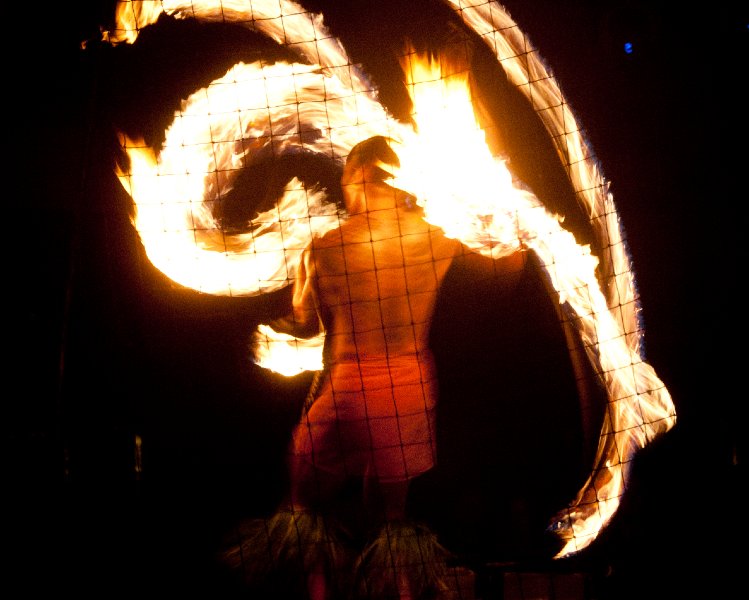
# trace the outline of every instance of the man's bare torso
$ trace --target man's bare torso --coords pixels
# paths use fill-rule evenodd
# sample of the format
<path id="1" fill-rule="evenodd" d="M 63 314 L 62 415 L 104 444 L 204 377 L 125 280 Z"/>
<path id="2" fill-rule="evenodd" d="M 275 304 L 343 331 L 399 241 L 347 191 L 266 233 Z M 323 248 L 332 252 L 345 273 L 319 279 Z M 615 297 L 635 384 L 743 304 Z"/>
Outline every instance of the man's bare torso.
<path id="1" fill-rule="evenodd" d="M 316 278 L 316 288 L 322 321 L 326 331 L 329 359 L 333 361 L 370 356 L 392 356 L 422 352 L 427 349 L 430 325 L 440 285 L 460 247 L 458 241 L 447 239 L 440 230 L 424 221 L 421 211 L 399 203 L 396 207 L 370 211 L 352 216 L 341 226 L 313 243 L 311 260 Z"/>

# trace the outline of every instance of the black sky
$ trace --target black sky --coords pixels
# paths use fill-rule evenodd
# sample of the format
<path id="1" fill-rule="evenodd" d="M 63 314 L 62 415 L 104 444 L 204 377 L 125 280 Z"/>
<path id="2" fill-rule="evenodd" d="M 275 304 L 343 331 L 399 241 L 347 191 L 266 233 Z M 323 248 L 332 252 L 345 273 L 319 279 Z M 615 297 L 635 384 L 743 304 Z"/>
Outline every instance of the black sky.
<path id="1" fill-rule="evenodd" d="M 164 590 L 217 589 L 209 564 L 215 538 L 237 517 L 270 509 L 283 489 L 282 453 L 310 377 L 283 380 L 261 372 L 249 363 L 248 336 L 258 321 L 273 313 L 283 294 L 264 300 L 213 298 L 175 289 L 147 263 L 128 219 L 128 200 L 114 177 L 112 122 L 143 127 L 148 136 L 184 94 L 249 51 L 244 34 L 161 22 L 168 45 L 155 34 L 140 52 L 116 52 L 93 43 L 91 53 L 79 50 L 111 17 L 111 2 L 91 1 L 65 4 L 56 16 L 21 15 L 26 39 L 10 52 L 11 110 L 6 148 L 10 187 L 8 215 L 12 254 L 21 257 L 10 300 L 20 314 L 9 313 L 13 337 L 5 436 L 8 486 L 19 526 L 17 552 L 30 588 L 84 591 L 109 586 L 138 591 L 148 580 Z M 740 420 L 735 389 L 743 371 L 737 346 L 743 343 L 740 242 L 745 221 L 745 103 L 738 90 L 746 75 L 747 19 L 739 10 L 717 2 L 696 13 L 675 2 L 507 1 L 503 3 L 550 66 L 581 123 L 609 182 L 627 235 L 642 300 L 647 358 L 673 395 L 680 420 L 676 429 L 644 454 L 622 514 L 581 568 L 614 570 L 605 582 L 606 598 L 623 597 L 665 567 L 669 574 L 652 593 L 688 589 L 698 569 L 700 583 L 729 589 L 736 562 L 723 535 L 737 531 Z M 522 560 L 542 555 L 542 520 L 575 490 L 581 467 L 573 387 L 550 309 L 530 278 L 511 294 L 486 281 L 465 288 L 466 271 L 450 278 L 436 335 L 442 340 L 441 361 L 456 371 L 445 376 L 443 465 L 415 491 L 414 509 L 463 552 L 480 560 Z M 324 14 L 352 53 L 360 52 L 387 87 L 388 65 L 377 45 L 413 28 L 414 14 L 440 17 L 434 2 L 306 2 Z M 468 341 L 498 338 L 504 347 L 473 353 Z M 143 440 L 144 470 L 136 476 L 133 457 L 136 436 Z"/>

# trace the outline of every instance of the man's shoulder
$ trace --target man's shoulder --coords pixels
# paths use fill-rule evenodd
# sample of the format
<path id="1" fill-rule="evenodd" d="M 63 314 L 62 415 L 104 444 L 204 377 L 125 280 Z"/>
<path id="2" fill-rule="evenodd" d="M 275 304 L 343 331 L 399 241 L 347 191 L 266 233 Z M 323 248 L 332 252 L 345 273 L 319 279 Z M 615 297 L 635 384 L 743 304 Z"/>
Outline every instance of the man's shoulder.
<path id="1" fill-rule="evenodd" d="M 331 249 L 334 248 L 340 248 L 342 244 L 343 236 L 340 226 L 338 228 L 331 230 L 320 236 L 314 237 L 311 242 L 309 248 L 313 252 Z"/>

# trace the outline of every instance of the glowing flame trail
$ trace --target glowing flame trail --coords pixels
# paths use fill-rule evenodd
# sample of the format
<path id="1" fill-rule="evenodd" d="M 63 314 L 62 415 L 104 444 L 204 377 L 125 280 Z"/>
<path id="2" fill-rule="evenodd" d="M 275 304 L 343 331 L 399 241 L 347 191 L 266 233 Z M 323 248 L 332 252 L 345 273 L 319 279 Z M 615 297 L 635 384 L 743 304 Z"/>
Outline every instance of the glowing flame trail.
<path id="1" fill-rule="evenodd" d="M 211 211 L 217 199 L 229 192 L 250 153 L 270 147 L 277 157 L 294 148 L 305 149 L 339 161 L 361 139 L 388 131 L 388 117 L 362 75 L 353 67 L 337 40 L 326 33 L 320 15 L 312 15 L 293 2 L 163 2 L 119 2 L 116 29 L 103 35 L 111 44 L 134 42 L 140 30 L 153 23 L 164 13 L 180 18 L 240 23 L 286 45 L 291 43 L 310 64 L 280 62 L 272 65 L 238 63 L 224 76 L 190 96 L 176 115 L 158 157 L 141 143 L 123 137 L 123 145 L 131 161 L 129 172 L 120 174 L 121 181 L 136 203 L 135 223 L 152 263 L 177 283 L 209 294 L 256 295 L 286 286 L 293 277 L 297 259 L 313 235 L 319 235 L 338 224 L 339 213 L 321 190 L 305 190 L 299 180 L 291 181 L 276 210 L 261 214 L 249 224 L 247 234 L 224 234 Z"/>
<path id="2" fill-rule="evenodd" d="M 293 274 L 286 265 L 294 265 L 313 234 L 319 234 L 338 225 L 338 211 L 321 190 L 305 190 L 299 180 L 292 180 L 275 209 L 257 216 L 250 224 L 248 234 L 224 235 L 211 210 L 216 200 L 230 191 L 233 181 L 243 168 L 248 148 L 257 149 L 272 145 L 274 153 L 281 154 L 291 147 L 313 147 L 316 152 L 326 149 L 329 157 L 345 152 L 357 140 L 354 132 L 336 131 L 334 137 L 326 120 L 325 92 L 338 95 L 342 114 L 356 111 L 361 102 L 351 101 L 351 94 L 338 79 L 320 74 L 318 68 L 300 64 L 250 65 L 240 63 L 206 89 L 196 92 L 187 100 L 166 133 L 166 140 L 156 160 L 148 150 L 127 139 L 124 144 L 131 161 L 129 172 L 121 175 L 122 182 L 135 201 L 137 211 L 135 223 L 153 264 L 178 283 L 211 294 L 251 295 L 271 291 L 287 285 Z M 299 96 L 310 100 L 298 103 Z"/>
<path id="3" fill-rule="evenodd" d="M 669 394 L 653 370 L 640 356 L 641 337 L 633 275 L 612 197 L 562 93 L 525 36 L 499 3 L 467 0 L 449 1 L 457 13 L 491 48 L 512 82 L 527 95 L 563 156 L 580 204 L 605 252 L 596 258 L 530 193 L 515 185 L 502 159 L 491 155 L 475 119 L 467 83 L 459 74 L 444 78 L 437 63 L 411 55 L 405 69 L 414 106 L 416 131 L 391 118 L 380 105 L 364 74 L 350 61 L 340 43 L 327 32 L 320 15 L 311 14 L 294 2 L 247 0 L 190 2 L 165 0 L 161 2 L 120 2 L 117 11 L 118 26 L 103 37 L 112 44 L 134 42 L 139 30 L 155 22 L 162 13 L 181 18 L 238 23 L 297 50 L 303 63 L 237 64 L 224 76 L 186 100 L 167 132 L 165 144 L 158 153 L 122 136 L 132 164 L 120 178 L 136 204 L 135 224 L 153 264 L 178 283 L 211 294 L 254 295 L 280 288 L 292 281 L 298 258 L 313 236 L 322 234 L 346 217 L 327 201 L 324 190 L 307 189 L 293 179 L 275 209 L 255 217 L 244 234 L 226 235 L 212 217 L 213 203 L 227 192 L 252 153 L 269 146 L 277 154 L 301 147 L 340 162 L 356 142 L 378 134 L 396 139 L 402 164 L 395 183 L 417 195 L 428 220 L 476 251 L 495 258 L 518 250 L 534 251 L 567 320 L 573 324 L 596 374 L 605 386 L 609 399 L 593 472 L 571 506 L 559 515 L 560 532 L 567 540 L 558 556 L 566 556 L 587 547 L 614 515 L 627 481 L 628 467 L 636 451 L 673 426 L 676 414 Z M 287 374 L 319 368 L 322 337 L 302 343 L 261 326 L 257 339 L 257 363 Z M 313 360 L 310 364 L 283 355 L 284 368 L 272 366 L 279 350 L 300 349 Z M 450 123 L 451 147 L 461 149 L 442 159 L 434 150 L 446 144 L 445 123 Z M 460 179 L 447 178 L 458 171 Z"/>
<path id="4" fill-rule="evenodd" d="M 674 426 L 676 418 L 675 409 L 669 393 L 652 368 L 641 359 L 642 332 L 638 318 L 639 306 L 634 283 L 634 273 L 623 241 L 622 230 L 612 196 L 563 94 L 531 43 L 500 4 L 478 0 L 448 0 L 459 15 L 491 47 L 511 81 L 520 88 L 537 111 L 566 162 L 569 176 L 601 247 L 606 249 L 599 258 L 597 274 L 584 268 L 563 273 L 554 262 L 557 248 L 533 246 L 549 273 L 563 309 L 577 329 L 594 370 L 605 384 L 609 399 L 592 474 L 569 509 L 559 515 L 560 532 L 569 538 L 558 556 L 565 556 L 586 548 L 614 515 L 625 487 L 631 462 L 637 450 Z M 582 287 L 569 285 L 579 276 Z"/>

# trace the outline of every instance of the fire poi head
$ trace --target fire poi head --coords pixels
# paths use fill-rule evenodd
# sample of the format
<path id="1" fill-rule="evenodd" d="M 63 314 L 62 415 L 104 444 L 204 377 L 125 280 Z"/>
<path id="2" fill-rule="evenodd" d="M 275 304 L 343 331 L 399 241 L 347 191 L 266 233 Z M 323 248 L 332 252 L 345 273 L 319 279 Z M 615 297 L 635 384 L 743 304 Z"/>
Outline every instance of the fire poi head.
<path id="1" fill-rule="evenodd" d="M 117 3 L 116 26 L 103 35 L 108 44 L 133 44 L 141 31 L 162 17 L 236 23 L 288 50 L 296 59 L 236 63 L 222 76 L 185 98 L 158 149 L 122 134 L 121 141 L 130 163 L 117 174 L 136 207 L 133 221 L 151 263 L 178 284 L 209 294 L 253 296 L 280 289 L 292 282 L 300 256 L 313 237 L 335 228 L 348 216 L 322 186 L 309 186 L 293 176 L 272 208 L 258 213 L 243 232 L 226 232 L 214 214 L 215 202 L 230 191 L 239 174 L 259 154 L 311 153 L 340 167 L 362 140 L 391 138 L 397 145 L 397 160 L 381 159 L 393 172 L 393 185 L 413 195 L 424 210 L 424 218 L 477 253 L 496 259 L 518 251 L 534 255 L 568 329 L 608 397 L 597 453 L 588 479 L 572 502 L 551 519 L 551 528 L 565 541 L 557 557 L 566 557 L 590 546 L 617 511 L 635 453 L 675 424 L 675 408 L 666 387 L 643 357 L 638 295 L 614 200 L 574 114 L 541 57 L 504 8 L 495 1 L 449 0 L 434 3 L 445 12 L 450 42 L 437 53 L 403 40 L 400 77 L 409 96 L 407 116 L 385 108 L 367 73 L 349 57 L 342 43 L 326 28 L 324 17 L 288 0 L 168 0 L 138 3 L 127 0 Z M 514 151 L 511 136 L 501 129 L 501 113 L 516 109 L 532 110 L 554 148 L 572 198 L 567 204 L 557 195 L 534 190 L 531 173 L 511 171 L 507 161 Z M 287 375 L 321 368 L 322 337 L 301 341 L 261 325 L 256 338 L 256 363 Z M 512 88 L 499 98 L 475 93 L 477 88 L 491 89 L 505 79 Z M 452 52 L 463 53 L 454 64 L 447 64 Z M 477 66 L 483 56 L 490 56 L 494 64 Z M 508 98 L 524 100 L 509 107 Z"/>

